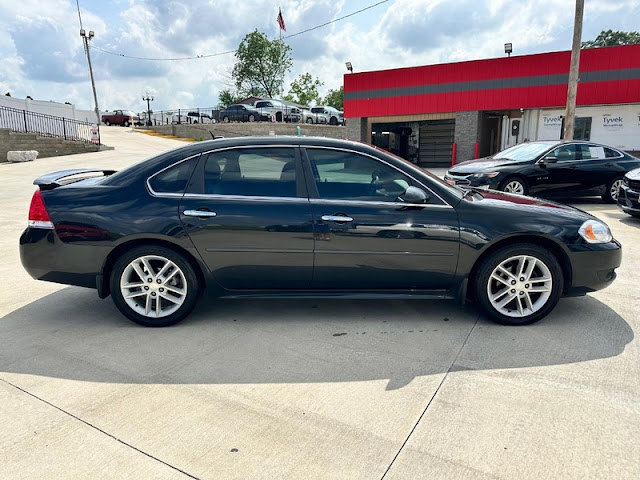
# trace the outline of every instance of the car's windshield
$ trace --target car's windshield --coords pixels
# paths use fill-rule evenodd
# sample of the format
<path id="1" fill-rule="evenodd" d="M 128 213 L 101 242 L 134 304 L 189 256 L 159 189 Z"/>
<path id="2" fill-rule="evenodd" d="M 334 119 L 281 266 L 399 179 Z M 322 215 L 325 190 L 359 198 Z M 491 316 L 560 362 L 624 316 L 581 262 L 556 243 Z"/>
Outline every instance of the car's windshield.
<path id="1" fill-rule="evenodd" d="M 324 108 L 322 107 L 313 107 L 312 109 L 311 107 L 311 112 L 314 113 L 324 113 Z"/>
<path id="2" fill-rule="evenodd" d="M 533 159 L 544 152 L 557 143 L 558 142 L 546 142 L 542 143 L 535 142 L 537 143 L 524 143 L 513 146 L 495 154 L 493 157 L 496 158 L 512 160 L 516 161 L 519 160 L 524 160 Z"/>

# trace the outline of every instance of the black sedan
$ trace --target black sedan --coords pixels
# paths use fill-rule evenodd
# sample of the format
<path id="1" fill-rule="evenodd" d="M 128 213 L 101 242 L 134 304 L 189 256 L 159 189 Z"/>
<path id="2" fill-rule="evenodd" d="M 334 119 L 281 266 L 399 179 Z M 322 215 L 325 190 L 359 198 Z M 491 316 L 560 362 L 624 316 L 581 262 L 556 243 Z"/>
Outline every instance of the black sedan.
<path id="1" fill-rule="evenodd" d="M 243 104 L 234 104 L 222 110 L 219 116 L 222 122 L 227 123 L 232 121 L 247 122 L 263 121 L 270 120 L 270 116 L 268 114 L 262 113 L 257 109 L 252 106 Z"/>
<path id="2" fill-rule="evenodd" d="M 405 160 L 364 144 L 323 138 L 291 137 L 248 137 L 200 142 L 163 154 L 116 173 L 112 171 L 70 170 L 38 177 L 29 213 L 29 225 L 19 240 L 22 265 L 36 279 L 96 288 L 101 299 L 110 295 L 123 314 L 139 324 L 162 327 L 182 320 L 193 308 L 201 292 L 226 297 L 424 298 L 474 298 L 489 317 L 502 324 L 529 324 L 549 314 L 562 295 L 582 295 L 608 286 L 614 279 L 621 260 L 621 246 L 612 237 L 607 225 L 586 213 L 570 207 L 526 197 L 476 189 L 465 190 L 449 185 Z"/>
<path id="3" fill-rule="evenodd" d="M 617 202 L 620 208 L 625 212 L 635 217 L 640 218 L 640 167 L 626 174 L 620 187 L 619 194 L 617 198 Z"/>
<path id="4" fill-rule="evenodd" d="M 533 194 L 564 197 L 582 195 L 600 195 L 606 203 L 615 203 L 620 186 L 625 173 L 640 166 L 640 160 L 614 148 L 589 142 L 575 141 L 538 141 L 522 143 L 509 148 L 490 157 L 463 162 L 456 165 L 447 172 L 445 180 L 451 184 L 466 186 L 486 188 L 524 195 Z"/>

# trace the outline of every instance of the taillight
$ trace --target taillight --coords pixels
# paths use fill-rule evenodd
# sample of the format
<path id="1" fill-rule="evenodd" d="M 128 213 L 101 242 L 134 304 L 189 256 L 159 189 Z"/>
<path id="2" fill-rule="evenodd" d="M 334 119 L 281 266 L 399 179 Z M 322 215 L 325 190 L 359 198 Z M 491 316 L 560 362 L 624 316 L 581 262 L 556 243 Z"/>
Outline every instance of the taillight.
<path id="1" fill-rule="evenodd" d="M 40 190 L 36 190 L 33 195 L 29 211 L 28 222 L 30 227 L 49 229 L 53 229 L 54 227 L 45 206 Z"/>

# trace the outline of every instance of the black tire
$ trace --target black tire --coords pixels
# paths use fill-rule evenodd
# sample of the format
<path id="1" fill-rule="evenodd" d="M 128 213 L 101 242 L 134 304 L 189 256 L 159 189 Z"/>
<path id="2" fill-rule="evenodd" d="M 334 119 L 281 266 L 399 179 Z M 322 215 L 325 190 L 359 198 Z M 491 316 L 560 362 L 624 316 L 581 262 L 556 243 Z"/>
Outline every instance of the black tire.
<path id="1" fill-rule="evenodd" d="M 618 177 L 610 181 L 606 186 L 605 192 L 603 193 L 602 198 L 605 203 L 617 203 L 617 199 L 620 186 L 623 180 L 623 177 Z M 615 194 L 613 191 L 615 188 Z"/>
<path id="2" fill-rule="evenodd" d="M 529 189 L 528 185 L 525 179 L 521 177 L 517 176 L 512 176 L 504 180 L 499 186 L 499 190 L 509 193 L 515 193 L 517 188 L 521 189 L 522 193 L 517 193 L 521 195 L 528 195 Z M 517 184 L 520 187 L 516 187 Z"/>
<path id="3" fill-rule="evenodd" d="M 104 122 L 106 126 L 110 126 L 111 124 L 109 120 L 107 120 Z"/>
<path id="4" fill-rule="evenodd" d="M 113 267 L 110 280 L 111 295 L 116 306 L 126 317 L 138 324 L 149 327 L 163 327 L 175 324 L 182 320 L 192 311 L 196 304 L 201 290 L 196 273 L 190 263 L 180 254 L 168 248 L 153 245 L 137 247 L 127 252 L 118 258 Z M 146 279 L 142 279 L 135 269 L 131 266 L 134 261 L 142 259 L 144 256 L 153 273 Z M 173 274 L 162 283 L 161 278 L 155 276 L 166 262 L 173 264 L 167 272 Z M 128 279 L 131 285 L 127 293 L 135 295 L 127 300 L 124 296 L 120 285 Z M 139 281 L 146 282 L 150 279 L 149 286 L 144 285 L 145 293 L 142 286 L 135 286 Z M 177 297 L 170 289 L 174 291 L 185 290 L 185 294 Z M 157 316 L 153 313 L 159 309 L 162 316 Z M 145 308 L 149 311 L 148 315 L 141 311 Z M 145 269 L 140 262 L 137 267 Z M 168 301 L 169 296 L 174 300 Z M 148 272 L 143 270 L 146 276 Z"/>
<path id="5" fill-rule="evenodd" d="M 229 121 L 230 121 L 228 116 L 224 116 L 222 119 L 223 123 L 229 123 Z"/>
<path id="6" fill-rule="evenodd" d="M 251 122 L 255 122 L 255 116 L 252 114 L 251 113 L 248 117 L 248 121 Z"/>
<path id="7" fill-rule="evenodd" d="M 128 127 L 130 126 L 130 122 L 127 120 L 125 120 L 123 124 L 124 127 Z"/>
<path id="8" fill-rule="evenodd" d="M 562 295 L 564 279 L 563 272 L 557 259 L 551 252 L 544 248 L 533 244 L 522 243 L 506 246 L 498 249 L 482 259 L 472 278 L 472 290 L 479 305 L 492 321 L 504 325 L 527 325 L 540 320 L 552 311 Z M 511 289 L 511 280 L 506 276 L 502 277 L 508 284 L 504 284 L 491 278 L 500 264 L 509 265 L 511 261 L 515 269 L 519 268 L 518 261 L 512 258 L 526 255 L 527 261 L 523 264 L 529 266 L 532 258 L 536 260 L 528 280 L 525 273 L 519 278 L 515 278 L 516 283 Z M 493 304 L 489 297 L 489 291 L 495 291 L 494 302 L 498 303 L 511 297 L 513 299 L 502 307 L 503 313 Z M 546 278 L 548 274 L 551 279 L 551 286 L 544 282 L 541 278 Z M 549 288 L 548 292 L 538 292 L 543 288 Z M 527 298 L 531 308 L 527 307 Z M 518 307 L 523 309 L 518 313 Z M 524 311 L 529 309 L 531 313 Z M 505 288 L 507 292 L 503 294 Z"/>
<path id="9" fill-rule="evenodd" d="M 309 124 L 313 124 L 314 122 L 312 118 L 307 118 L 306 123 Z"/>
<path id="10" fill-rule="evenodd" d="M 335 117 L 331 117 L 330 120 L 330 125 L 338 125 L 338 119 Z"/>

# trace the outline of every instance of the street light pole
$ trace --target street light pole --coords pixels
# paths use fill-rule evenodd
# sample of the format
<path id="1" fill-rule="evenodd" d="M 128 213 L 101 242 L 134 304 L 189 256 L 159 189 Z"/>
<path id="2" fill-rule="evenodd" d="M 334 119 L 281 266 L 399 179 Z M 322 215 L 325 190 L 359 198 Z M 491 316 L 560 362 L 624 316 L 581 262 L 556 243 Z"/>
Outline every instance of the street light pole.
<path id="1" fill-rule="evenodd" d="M 147 102 L 147 126 L 151 126 L 152 124 L 151 120 L 151 116 L 150 101 L 154 101 L 154 97 L 148 94 L 146 94 L 146 95 L 142 97 L 142 100 Z"/>
<path id="2" fill-rule="evenodd" d="M 571 61 L 569 77 L 567 95 L 567 100 L 564 124 L 565 128 L 563 135 L 564 140 L 573 140 L 576 102 L 579 74 L 580 48 L 583 18 L 584 4 L 584 0 L 576 0 L 573 40 L 572 45 Z"/>
<path id="3" fill-rule="evenodd" d="M 98 134 L 99 136 L 100 118 L 97 96 L 94 79 L 91 60 L 90 55 L 89 41 L 94 37 L 94 32 L 89 30 L 88 36 L 85 31 L 82 27 L 80 33 L 84 43 L 85 53 L 86 51 L 88 61 L 90 76 L 95 104 L 96 122 L 98 129 Z"/>

